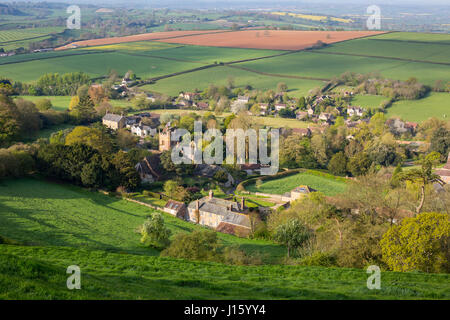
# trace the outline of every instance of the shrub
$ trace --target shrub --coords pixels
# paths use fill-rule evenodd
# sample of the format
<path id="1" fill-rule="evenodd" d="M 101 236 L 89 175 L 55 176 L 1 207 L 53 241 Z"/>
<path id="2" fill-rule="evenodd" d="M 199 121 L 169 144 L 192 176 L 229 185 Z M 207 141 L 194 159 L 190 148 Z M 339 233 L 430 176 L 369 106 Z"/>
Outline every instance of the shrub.
<path id="1" fill-rule="evenodd" d="M 250 255 L 245 252 L 241 250 L 236 246 L 229 246 L 224 248 L 223 255 L 223 261 L 228 264 L 239 265 L 261 265 L 262 263 L 261 257 L 257 255 Z"/>
<path id="2" fill-rule="evenodd" d="M 310 255 L 305 257 L 304 257 L 300 260 L 300 264 L 302 265 L 309 266 L 317 266 L 330 267 L 337 266 L 337 260 L 335 255 L 331 253 L 325 252 L 315 252 Z"/>
<path id="3" fill-rule="evenodd" d="M 212 231 L 194 231 L 193 233 L 187 234 L 178 234 L 168 247 L 162 252 L 162 256 L 168 256 L 176 258 L 191 259 L 200 261 L 204 260 L 209 261 L 220 261 L 220 255 L 218 251 L 218 241 L 217 234 Z"/>

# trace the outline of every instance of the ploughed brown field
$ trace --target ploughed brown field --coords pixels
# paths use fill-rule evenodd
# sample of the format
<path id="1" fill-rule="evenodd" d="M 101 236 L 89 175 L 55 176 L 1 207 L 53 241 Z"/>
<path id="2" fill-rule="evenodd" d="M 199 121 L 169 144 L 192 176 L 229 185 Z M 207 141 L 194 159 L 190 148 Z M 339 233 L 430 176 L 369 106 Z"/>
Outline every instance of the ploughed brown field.
<path id="1" fill-rule="evenodd" d="M 194 35 L 206 33 L 217 32 L 227 32 L 223 30 L 197 30 L 195 31 L 178 31 L 162 32 L 148 33 L 129 36 L 119 37 L 114 37 L 99 39 L 95 39 L 80 41 L 73 42 L 64 46 L 54 49 L 57 50 L 62 50 L 69 49 L 77 47 L 96 46 L 132 42 L 154 40 L 169 39 L 175 37 L 185 37 L 190 35 Z"/>
<path id="2" fill-rule="evenodd" d="M 260 49 L 287 50 L 301 50 L 312 46 L 319 40 L 328 44 L 353 39 L 381 34 L 386 32 L 374 31 L 302 31 L 280 30 L 247 30 L 243 31 L 209 34 L 202 34 L 161 40 L 161 42 L 194 45 L 224 47 L 249 48 Z"/>

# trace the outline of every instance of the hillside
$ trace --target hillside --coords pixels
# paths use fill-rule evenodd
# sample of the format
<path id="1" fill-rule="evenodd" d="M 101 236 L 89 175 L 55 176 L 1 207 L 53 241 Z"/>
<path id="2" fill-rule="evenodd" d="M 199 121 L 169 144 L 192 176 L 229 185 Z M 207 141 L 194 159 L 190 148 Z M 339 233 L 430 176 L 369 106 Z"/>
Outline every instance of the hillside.
<path id="1" fill-rule="evenodd" d="M 0 185 L 0 235 L 32 245 L 81 247 L 93 249 L 149 255 L 159 255 L 158 251 L 142 247 L 139 242 L 140 235 L 134 231 L 145 221 L 146 217 L 152 213 L 151 209 L 127 201 L 68 185 L 53 183 L 30 179 L 2 181 Z M 244 239 L 226 234 L 219 233 L 219 239 L 224 244 L 234 244 L 251 253 L 256 252 L 266 257 L 266 262 L 272 263 L 285 256 L 285 248 L 268 241 Z M 205 230 L 201 227 L 181 220 L 164 213 L 165 222 L 174 235 L 181 232 L 190 232 L 197 229 Z"/>
<path id="2" fill-rule="evenodd" d="M 370 291 L 366 286 L 367 275 L 365 270 L 337 268 L 286 266 L 231 266 L 214 263 L 197 262 L 137 255 L 111 253 L 104 251 L 56 247 L 29 247 L 0 245 L 0 299 L 185 299 L 189 300 L 202 299 L 437 299 L 450 299 L 450 291 L 447 284 L 450 276 L 442 274 L 402 273 L 382 272 L 382 287 L 380 291 Z M 70 265 L 78 265 L 81 269 L 81 290 L 70 291 L 66 289 L 66 268 Z"/>

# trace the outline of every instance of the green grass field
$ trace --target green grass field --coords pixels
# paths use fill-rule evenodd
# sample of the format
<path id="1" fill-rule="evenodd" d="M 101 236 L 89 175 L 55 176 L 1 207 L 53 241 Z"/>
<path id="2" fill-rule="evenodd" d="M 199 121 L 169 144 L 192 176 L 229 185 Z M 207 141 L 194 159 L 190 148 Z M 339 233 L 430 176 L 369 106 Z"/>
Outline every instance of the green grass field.
<path id="1" fill-rule="evenodd" d="M 249 85 L 256 89 L 265 90 L 271 89 L 275 90 L 279 82 L 285 82 L 289 88 L 289 93 L 293 96 L 305 96 L 312 88 L 323 86 L 323 81 L 286 78 L 267 76 L 254 73 L 239 69 L 222 66 L 218 66 L 210 69 L 185 74 L 157 81 L 155 84 L 148 85 L 141 87 L 146 90 L 171 95 L 176 95 L 181 91 L 191 91 L 197 89 L 202 89 L 207 88 L 210 84 L 221 85 L 226 85 L 230 77 L 234 79 L 235 86 L 242 87 Z"/>
<path id="2" fill-rule="evenodd" d="M 313 171 L 308 171 L 273 180 L 265 181 L 258 189 L 253 183 L 245 188 L 251 192 L 258 192 L 272 194 L 278 194 L 280 195 L 290 191 L 301 185 L 306 185 L 325 194 L 325 195 L 332 196 L 346 191 L 346 185 L 343 180 L 332 176 L 328 177 L 317 174 Z"/>
<path id="3" fill-rule="evenodd" d="M 59 111 L 63 111 L 68 109 L 70 104 L 71 98 L 71 96 L 18 96 L 18 98 L 22 98 L 30 101 L 35 102 L 41 99 L 47 99 L 51 100 L 54 109 Z M 131 103 L 125 100 L 109 100 L 109 103 L 114 106 L 123 107 L 127 107 L 131 106 Z"/>
<path id="4" fill-rule="evenodd" d="M 419 100 L 403 100 L 395 102 L 391 107 L 387 109 L 387 117 L 399 117 L 408 121 L 421 122 L 432 117 L 436 117 L 444 120 L 448 120 L 450 115 L 450 93 L 439 93 L 433 92 L 428 96 Z"/>
<path id="5" fill-rule="evenodd" d="M 374 38 L 357 39 L 345 42 L 337 43 L 321 50 L 321 52 L 332 52 L 373 56 L 393 57 L 395 58 L 419 60 L 435 62 L 450 63 L 450 45 L 428 42 L 429 43 L 419 43 L 385 41 L 373 41 L 379 37 L 372 37 Z M 447 36 L 449 43 L 450 44 L 450 36 Z"/>
<path id="6" fill-rule="evenodd" d="M 238 64 L 238 66 L 242 66 L 256 71 L 274 74 L 301 76 L 329 79 L 340 75 L 345 72 L 350 71 L 358 73 L 379 73 L 388 78 L 400 80 L 406 80 L 411 77 L 415 77 L 420 81 L 426 84 L 432 85 L 439 79 L 446 81 L 450 80 L 450 66 L 426 63 L 411 62 L 377 58 L 328 54 L 324 54 L 312 52 L 301 52 L 282 56 Z"/>
<path id="7" fill-rule="evenodd" d="M 0 75 L 16 80 L 27 82 L 31 82 L 36 80 L 44 74 L 52 72 L 61 74 L 79 71 L 87 73 L 92 77 L 99 77 L 107 75 L 112 68 L 120 74 L 125 74 L 128 70 L 132 70 L 136 73 L 138 77 L 145 78 L 155 77 L 193 68 L 198 67 L 196 63 L 173 61 L 157 58 L 129 55 L 124 53 L 116 52 L 105 53 L 101 52 L 96 54 L 74 55 L 50 59 L 11 64 L 9 65 L 0 65 Z"/>
<path id="8" fill-rule="evenodd" d="M 145 221 L 146 217 L 152 213 L 152 209 L 127 201 L 93 192 L 86 191 L 81 188 L 31 179 L 3 181 L 0 184 L 0 235 L 29 244 L 44 246 L 61 246 L 78 247 L 117 252 L 123 252 L 150 255 L 158 255 L 158 251 L 144 247 L 139 243 L 140 235 L 134 231 Z M 273 242 L 240 238 L 226 234 L 218 233 L 221 243 L 228 245 L 235 244 L 248 252 L 257 252 L 264 256 L 267 262 L 276 262 L 284 256 L 286 250 Z M 203 229 L 203 227 L 183 221 L 163 212 L 165 221 L 173 236 L 177 233 Z"/>
<path id="9" fill-rule="evenodd" d="M 382 102 L 388 100 L 388 98 L 383 96 L 375 95 L 354 95 L 351 100 L 351 104 L 355 106 L 360 106 L 362 107 L 371 109 L 379 107 Z"/>
<path id="10" fill-rule="evenodd" d="M 0 245 L 0 299 L 184 299 L 188 300 L 211 299 L 367 299 L 450 299 L 450 292 L 448 284 L 450 276 L 443 274 L 381 272 L 382 282 L 381 290 L 369 290 L 366 286 L 367 276 L 366 270 L 335 268 L 289 266 L 229 266 L 216 263 L 196 262 L 166 258 L 113 253 L 85 248 L 35 247 Z M 81 290 L 68 290 L 66 286 L 67 275 L 66 270 L 69 265 L 78 265 L 81 270 Z"/>
<path id="11" fill-rule="evenodd" d="M 407 41 L 417 41 L 435 43 L 445 43 L 450 44 L 450 35 L 443 33 L 428 33 L 406 32 L 394 32 L 390 33 L 379 35 L 372 37 L 372 39 L 384 40 Z"/>
<path id="12" fill-rule="evenodd" d="M 38 28 L 30 28 L 14 30 L 2 30 L 0 33 L 0 48 L 2 48 L 6 51 L 14 50 L 15 49 L 21 47 L 28 49 L 28 43 L 36 41 L 41 41 L 50 37 L 51 34 L 60 33 L 65 29 L 61 27 L 40 27 Z"/>

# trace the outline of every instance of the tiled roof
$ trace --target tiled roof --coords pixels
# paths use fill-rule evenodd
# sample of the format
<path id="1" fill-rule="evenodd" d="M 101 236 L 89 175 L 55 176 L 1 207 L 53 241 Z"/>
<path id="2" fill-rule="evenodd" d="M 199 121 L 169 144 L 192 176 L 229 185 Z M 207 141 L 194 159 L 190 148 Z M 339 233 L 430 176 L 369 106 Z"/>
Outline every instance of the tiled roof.
<path id="1" fill-rule="evenodd" d="M 185 205 L 184 203 L 173 200 L 169 200 L 164 207 L 173 210 L 177 210 L 177 211 L 183 208 Z"/>
<path id="2" fill-rule="evenodd" d="M 103 118 L 103 120 L 111 121 L 115 122 L 119 122 L 120 121 L 124 118 L 123 116 L 110 113 L 106 114 Z"/>
<path id="3" fill-rule="evenodd" d="M 205 197 L 199 200 L 199 207 L 200 211 L 207 212 L 222 216 L 224 222 L 226 222 L 238 225 L 249 227 L 249 220 L 247 215 L 243 214 L 239 204 L 233 201 L 226 200 L 218 198 L 213 198 Z M 187 206 L 191 209 L 196 209 L 196 201 L 193 201 Z M 232 210 L 229 210 L 231 206 Z"/>

